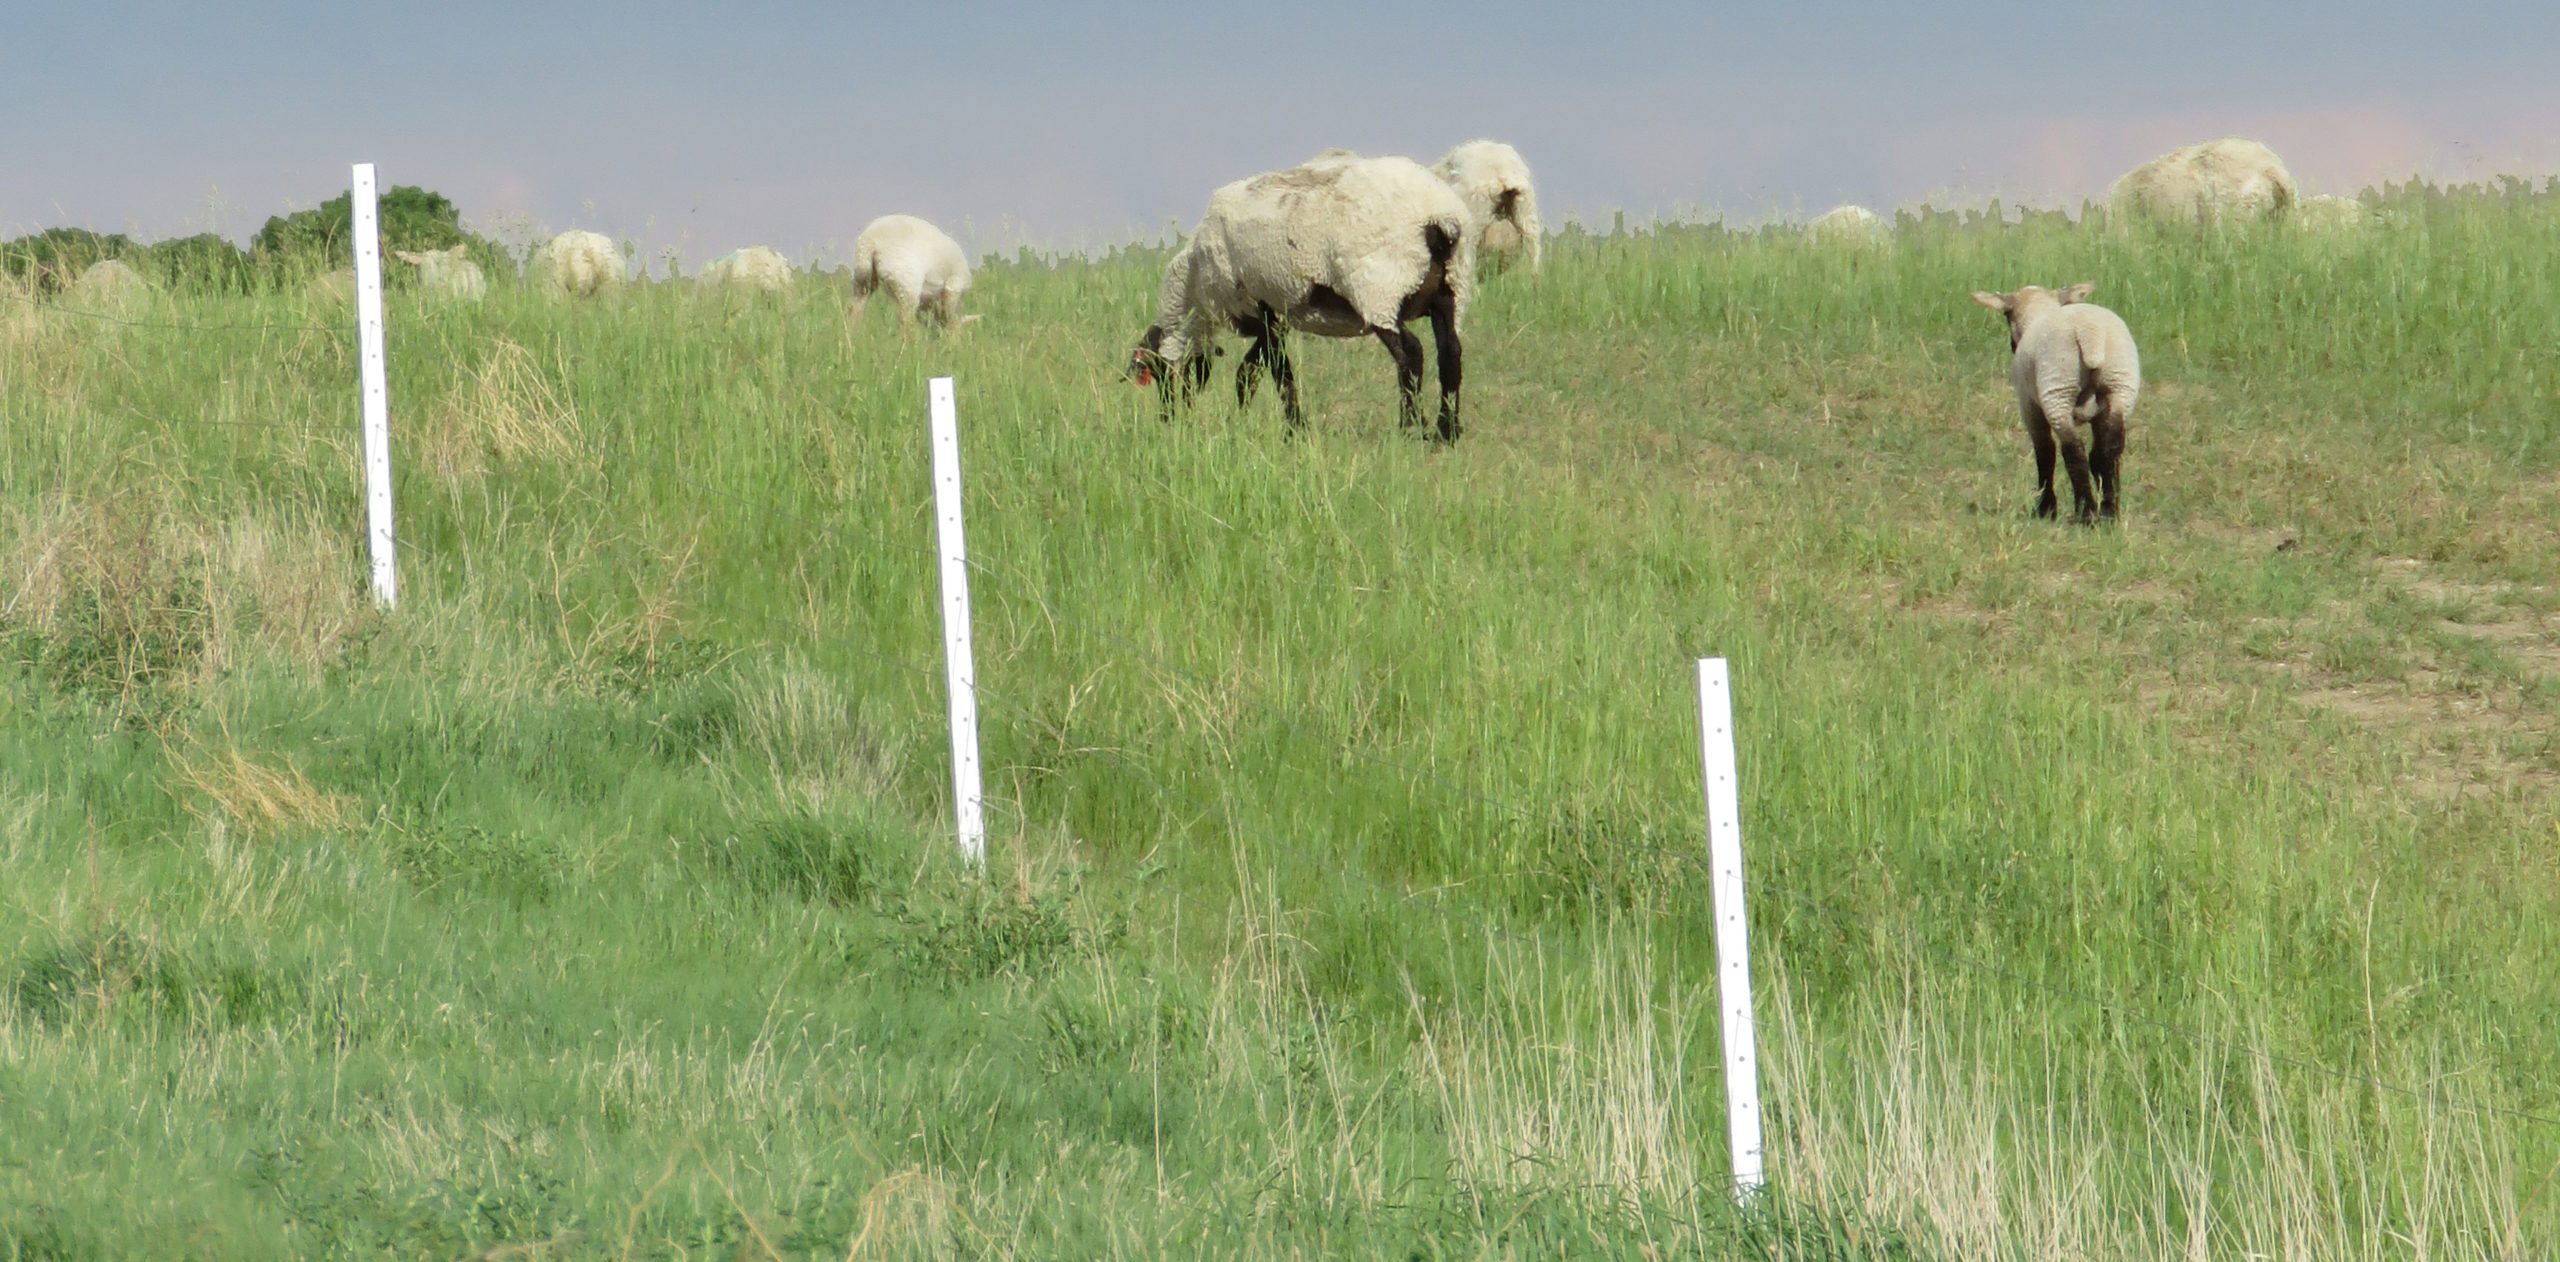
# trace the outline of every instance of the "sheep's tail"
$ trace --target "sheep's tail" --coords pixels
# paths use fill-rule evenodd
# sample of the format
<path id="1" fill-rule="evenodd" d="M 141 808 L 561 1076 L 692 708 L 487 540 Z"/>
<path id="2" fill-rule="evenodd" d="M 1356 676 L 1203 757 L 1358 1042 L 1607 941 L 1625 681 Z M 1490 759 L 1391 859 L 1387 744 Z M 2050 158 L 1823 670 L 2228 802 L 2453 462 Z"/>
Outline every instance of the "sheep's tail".
<path id="1" fill-rule="evenodd" d="M 854 293 L 857 298 L 867 297 L 877 285 L 879 245 L 873 241 L 858 241 L 853 270 Z"/>
<path id="2" fill-rule="evenodd" d="M 1512 221 L 1528 242 L 1530 265 L 1532 273 L 1539 271 L 1542 265 L 1543 245 L 1543 227 L 1538 211 L 1534 190 L 1524 182 L 1515 192 Z"/>
<path id="3" fill-rule="evenodd" d="M 2077 324 L 2074 331 L 2085 380 L 2103 380 L 2107 366 L 2108 344 L 2108 330 L 2084 321 Z"/>

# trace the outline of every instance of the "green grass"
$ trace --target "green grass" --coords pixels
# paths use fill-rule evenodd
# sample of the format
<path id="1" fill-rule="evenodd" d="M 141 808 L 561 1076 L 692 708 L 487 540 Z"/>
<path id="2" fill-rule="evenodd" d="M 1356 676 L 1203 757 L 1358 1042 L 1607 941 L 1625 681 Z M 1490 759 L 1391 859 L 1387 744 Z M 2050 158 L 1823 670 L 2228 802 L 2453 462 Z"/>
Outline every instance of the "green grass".
<path id="1" fill-rule="evenodd" d="M 116 1256 L 1543 1257 L 2549 1256 L 2560 1230 L 2560 1128 L 2515 1115 L 2560 1116 L 2560 573 L 2560 192 L 2394 189 L 2369 236 L 2103 234 L 2048 217 L 1921 216 L 1882 254 L 1688 226 L 1555 241 L 1544 274 L 1490 280 L 1468 318 L 1468 436 L 1445 450 L 1396 429 L 1391 370 L 1374 346 L 1299 341 L 1309 434 L 1214 389 L 1169 425 L 1116 371 L 1151 310 L 1160 252 L 989 265 L 955 336 L 849 323 L 822 281 L 767 305 L 710 303 L 669 285 L 571 306 L 501 288 L 483 307 L 390 309 L 403 604 L 370 610 L 360 541 L 351 330 L 344 308 L 301 294 L 156 298 L 109 321 L 0 295 L 0 1258 Z M 2086 279 L 2130 322 L 2146 358 L 2119 529 L 2037 522 L 1997 324 L 1966 293 Z M 1774 1165 L 1757 1209 L 1728 1206 L 1691 663 L 1733 659 Z M 952 860 L 923 392 L 941 374 L 958 379 L 993 844 L 983 879 Z"/>

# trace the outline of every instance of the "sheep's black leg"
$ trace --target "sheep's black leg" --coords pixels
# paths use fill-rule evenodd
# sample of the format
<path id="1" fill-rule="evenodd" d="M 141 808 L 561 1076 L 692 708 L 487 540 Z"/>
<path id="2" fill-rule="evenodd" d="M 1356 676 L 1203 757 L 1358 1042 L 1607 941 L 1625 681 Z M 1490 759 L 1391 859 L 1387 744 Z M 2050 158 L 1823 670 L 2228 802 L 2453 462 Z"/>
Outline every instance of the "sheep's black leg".
<path id="1" fill-rule="evenodd" d="M 2075 425 L 2063 429 L 2056 436 L 2062 461 L 2071 480 L 2075 503 L 2075 519 L 2084 526 L 2094 520 L 2097 502 L 2093 494 L 2089 458 L 2080 426 Z"/>
<path id="2" fill-rule="evenodd" d="M 1418 337 L 1400 328 L 1376 327 L 1371 331 L 1388 351 L 1396 366 L 1400 396 L 1400 425 L 1410 427 L 1419 424 L 1418 400 L 1421 381 L 1422 348 Z"/>
<path id="3" fill-rule="evenodd" d="M 2091 462 L 2100 490 L 2099 514 L 2110 521 L 2118 517 L 2121 460 L 2126 438 L 2126 418 L 2109 402 L 2094 423 L 2095 451 Z"/>
<path id="4" fill-rule="evenodd" d="M 1239 410 L 1248 405 L 1259 384 L 1260 376 L 1269 358 L 1270 322 L 1268 307 L 1254 317 L 1240 317 L 1235 322 L 1237 330 L 1250 341 L 1247 351 L 1238 364 L 1235 381 L 1236 398 Z"/>
<path id="5" fill-rule="evenodd" d="M 2054 479 L 2057 457 L 2057 449 L 2051 428 L 2040 412 L 2030 411 L 2024 418 L 2036 462 L 2039 497 L 2033 515 L 2042 518 L 2054 517 L 2058 510 Z"/>
<path id="6" fill-rule="evenodd" d="M 1281 397 L 1287 422 L 1293 431 L 1304 427 L 1304 417 L 1285 337 L 1285 327 L 1275 318 L 1271 326 L 1271 335 L 1265 357 L 1270 369 L 1275 388 Z"/>
<path id="7" fill-rule="evenodd" d="M 1429 312 L 1436 345 L 1435 351 L 1440 392 L 1438 427 L 1440 439 L 1445 442 L 1456 442 L 1462 431 L 1460 416 L 1460 395 L 1462 380 L 1462 352 L 1457 326 L 1454 295 L 1444 286 L 1432 302 Z"/>

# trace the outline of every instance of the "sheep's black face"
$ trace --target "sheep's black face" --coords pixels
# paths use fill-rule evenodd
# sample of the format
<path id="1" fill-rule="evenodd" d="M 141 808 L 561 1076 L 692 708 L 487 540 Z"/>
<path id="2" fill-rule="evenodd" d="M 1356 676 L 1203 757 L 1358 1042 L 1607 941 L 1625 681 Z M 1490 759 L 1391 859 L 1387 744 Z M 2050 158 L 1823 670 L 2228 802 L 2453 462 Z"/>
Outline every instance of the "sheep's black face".
<path id="1" fill-rule="evenodd" d="M 1128 380 L 1141 387 L 1153 386 L 1157 381 L 1169 377 L 1170 365 L 1160 351 L 1165 332 L 1158 326 L 1150 326 L 1133 349 L 1123 375 Z"/>

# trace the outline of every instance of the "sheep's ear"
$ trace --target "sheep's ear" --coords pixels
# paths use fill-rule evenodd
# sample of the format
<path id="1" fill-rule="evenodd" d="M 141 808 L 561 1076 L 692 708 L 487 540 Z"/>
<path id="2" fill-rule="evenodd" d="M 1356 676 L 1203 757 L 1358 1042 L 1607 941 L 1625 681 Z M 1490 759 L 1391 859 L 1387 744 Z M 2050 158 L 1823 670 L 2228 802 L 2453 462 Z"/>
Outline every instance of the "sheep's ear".
<path id="1" fill-rule="evenodd" d="M 1976 291 L 1971 294 L 1974 301 L 1985 307 L 2005 313 L 2011 309 L 2012 305 L 2011 299 L 2006 295 L 1982 291 Z"/>
<path id="2" fill-rule="evenodd" d="M 2061 304 L 2067 305 L 2085 302 L 2094 291 L 2096 282 L 2090 281 L 2072 285 L 2064 289 L 2057 295 Z"/>

